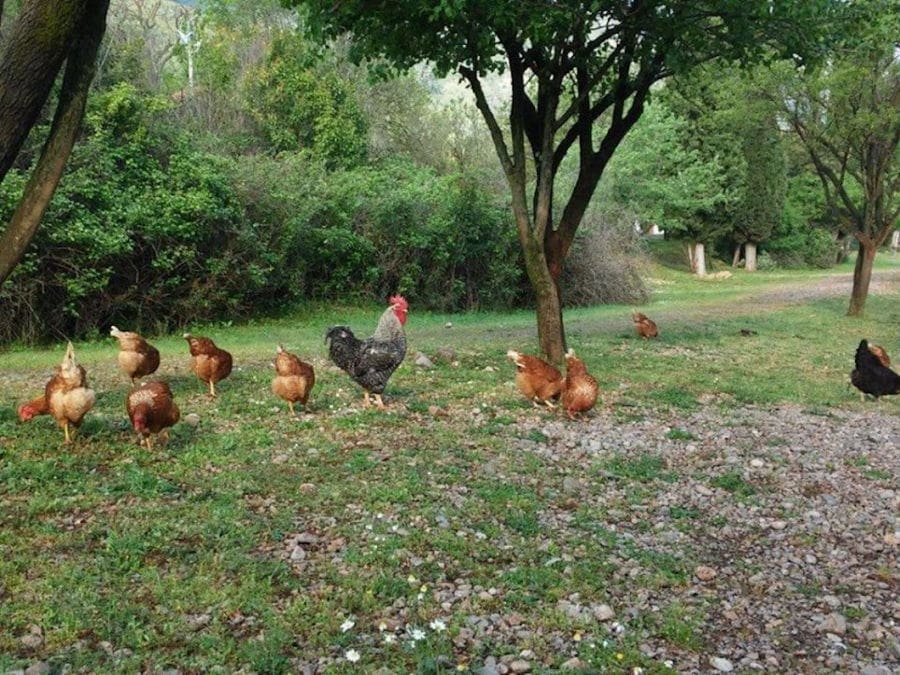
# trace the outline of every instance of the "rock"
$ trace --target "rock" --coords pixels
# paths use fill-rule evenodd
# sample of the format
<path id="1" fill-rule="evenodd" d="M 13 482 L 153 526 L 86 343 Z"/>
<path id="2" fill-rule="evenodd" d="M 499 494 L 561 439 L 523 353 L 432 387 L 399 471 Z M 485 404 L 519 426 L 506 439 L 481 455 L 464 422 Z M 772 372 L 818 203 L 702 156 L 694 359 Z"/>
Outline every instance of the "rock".
<path id="1" fill-rule="evenodd" d="M 819 625 L 817 630 L 821 632 L 829 633 L 840 636 L 846 634 L 847 624 L 845 617 L 838 613 L 835 612 L 828 615 Z"/>
<path id="2" fill-rule="evenodd" d="M 422 352 L 417 352 L 414 362 L 416 365 L 422 368 L 429 369 L 434 367 L 434 363 Z"/>
<path id="3" fill-rule="evenodd" d="M 210 624 L 211 620 L 211 616 L 205 613 L 204 614 L 190 615 L 187 618 L 187 623 L 189 628 L 194 631 L 200 630 Z"/>
<path id="4" fill-rule="evenodd" d="M 787 525 L 786 521 L 782 520 L 775 520 L 770 523 L 771 529 L 777 530 L 781 530 L 785 529 Z"/>
<path id="5" fill-rule="evenodd" d="M 49 664 L 45 662 L 41 661 L 31 665 L 24 670 L 24 675 L 45 675 L 51 672 L 51 668 Z"/>
<path id="6" fill-rule="evenodd" d="M 445 363 L 449 364 L 456 360 L 457 356 L 455 350 L 451 347 L 445 346 L 438 349 L 435 353 L 434 360 L 441 363 Z"/>
<path id="7" fill-rule="evenodd" d="M 307 556 L 306 552 L 302 546 L 296 545 L 290 555 L 290 560 L 296 562 L 304 560 Z"/>
<path id="8" fill-rule="evenodd" d="M 703 496 L 713 496 L 713 490 L 701 484 L 695 485 L 695 491 L 699 494 Z"/>
<path id="9" fill-rule="evenodd" d="M 498 370 L 494 367 L 489 365 L 483 368 L 484 373 L 485 372 L 495 372 Z"/>
<path id="10" fill-rule="evenodd" d="M 893 675 L 894 671 L 887 667 L 883 665 L 871 665 L 865 667 L 860 671 L 860 675 Z"/>
<path id="11" fill-rule="evenodd" d="M 709 581 L 713 579 L 717 576 L 717 572 L 714 568 L 707 566 L 701 565 L 696 567 L 694 573 L 697 578 L 701 581 Z"/>
<path id="12" fill-rule="evenodd" d="M 306 494 L 311 494 L 316 492 L 317 488 L 315 484 L 311 483 L 304 483 L 299 486 L 300 492 Z"/>
<path id="13" fill-rule="evenodd" d="M 190 426 L 195 427 L 200 424 L 200 416 L 195 413 L 189 413 L 183 418 L 184 422 Z"/>
<path id="14" fill-rule="evenodd" d="M 577 657 L 573 657 L 564 662 L 560 666 L 561 670 L 587 670 L 588 664 Z"/>
<path id="15" fill-rule="evenodd" d="M 591 612 L 596 620 L 602 622 L 609 621 L 615 617 L 615 611 L 607 604 L 591 605 Z"/>
<path id="16" fill-rule="evenodd" d="M 729 660 L 725 658 L 721 657 L 711 657 L 709 661 L 714 669 L 720 672 L 732 672 L 734 668 L 733 663 Z"/>
<path id="17" fill-rule="evenodd" d="M 529 673 L 531 670 L 531 663 L 523 659 L 514 659 L 509 665 L 510 672 L 517 674 Z"/>

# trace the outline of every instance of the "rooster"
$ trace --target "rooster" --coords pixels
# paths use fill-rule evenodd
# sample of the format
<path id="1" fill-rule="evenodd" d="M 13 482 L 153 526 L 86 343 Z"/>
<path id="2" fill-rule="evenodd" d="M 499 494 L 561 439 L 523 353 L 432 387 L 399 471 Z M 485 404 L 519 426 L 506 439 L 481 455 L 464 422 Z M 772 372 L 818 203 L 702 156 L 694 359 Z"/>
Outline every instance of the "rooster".
<path id="1" fill-rule="evenodd" d="M 306 408 L 309 395 L 315 383 L 315 374 L 312 366 L 284 349 L 283 345 L 278 345 L 274 364 L 276 373 L 271 385 L 273 393 L 287 402 L 292 416 L 294 412 L 294 403 L 299 402 Z"/>
<path id="2" fill-rule="evenodd" d="M 884 365 L 882 360 L 874 352 L 864 338 L 859 344 L 855 354 L 855 369 L 850 373 L 851 382 L 861 393 L 861 399 L 865 400 L 865 394 L 869 394 L 877 398 L 884 395 L 893 395 L 900 394 L 900 375 Z M 880 353 L 886 358 L 883 348 Z"/>
<path id="3" fill-rule="evenodd" d="M 371 405 L 370 397 L 374 398 L 375 405 L 381 410 L 385 409 L 382 395 L 389 378 L 404 359 L 406 352 L 406 340 L 404 328 L 408 312 L 408 302 L 401 295 L 390 297 L 388 307 L 383 313 L 372 336 L 364 341 L 358 339 L 347 326 L 334 326 L 329 328 L 326 335 L 330 359 L 364 389 L 364 408 Z"/>
<path id="4" fill-rule="evenodd" d="M 570 419 L 574 419 L 577 414 L 587 411 L 594 407 L 598 398 L 599 386 L 595 378 L 588 373 L 583 362 L 576 357 L 574 350 L 569 349 L 566 355 L 567 372 L 561 398 L 563 408 Z"/>
<path id="5" fill-rule="evenodd" d="M 88 387 L 85 368 L 76 363 L 73 346 L 70 341 L 61 365 L 57 367 L 55 376 L 45 385 L 45 401 L 49 412 L 63 429 L 66 443 L 71 441 L 70 427 L 79 427 L 86 413 L 93 407 L 95 400 L 95 392 Z"/>
<path id="6" fill-rule="evenodd" d="M 655 322 L 642 313 L 634 311 L 632 317 L 638 336 L 645 338 L 654 338 L 658 336 L 658 328 Z"/>
<path id="7" fill-rule="evenodd" d="M 180 417 L 180 410 L 174 401 L 170 387 L 165 381 L 145 382 L 139 387 L 130 391 L 126 396 L 125 405 L 128 415 L 134 429 L 141 437 L 141 445 L 146 445 L 148 450 L 152 450 L 152 444 L 150 434 L 158 434 L 179 421 Z"/>
<path id="8" fill-rule="evenodd" d="M 563 376 L 558 369 L 535 356 L 529 355 L 513 350 L 509 350 L 506 355 L 516 365 L 516 383 L 521 393 L 531 400 L 536 407 L 541 403 L 550 408 L 554 407 L 552 400 L 559 398 L 564 384 Z"/>
<path id="9" fill-rule="evenodd" d="M 154 373 L 160 365 L 160 352 L 136 332 L 121 331 L 117 327 L 112 326 L 109 334 L 118 340 L 120 350 L 118 356 L 118 362 L 121 369 L 131 380 L 133 387 L 135 384 L 135 380 Z"/>
<path id="10" fill-rule="evenodd" d="M 188 342 L 192 361 L 192 369 L 201 380 L 208 383 L 211 397 L 216 398 L 215 384 L 229 376 L 232 370 L 233 361 L 231 353 L 217 347 L 211 339 L 204 337 L 196 337 L 186 332 L 183 336 Z"/>

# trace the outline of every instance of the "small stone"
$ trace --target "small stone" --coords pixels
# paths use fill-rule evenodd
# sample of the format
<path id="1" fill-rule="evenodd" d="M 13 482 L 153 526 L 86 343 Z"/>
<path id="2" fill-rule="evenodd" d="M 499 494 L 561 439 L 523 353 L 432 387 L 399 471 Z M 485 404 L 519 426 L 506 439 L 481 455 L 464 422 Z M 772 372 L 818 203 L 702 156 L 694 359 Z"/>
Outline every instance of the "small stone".
<path id="1" fill-rule="evenodd" d="M 787 525 L 786 521 L 782 520 L 775 520 L 770 523 L 771 529 L 777 530 L 781 530 L 785 529 Z"/>
<path id="2" fill-rule="evenodd" d="M 188 616 L 187 623 L 189 628 L 194 631 L 200 630 L 210 624 L 211 620 L 211 615 L 203 613 L 205 614 L 192 615 Z"/>
<path id="3" fill-rule="evenodd" d="M 428 356 L 421 352 L 418 352 L 415 358 L 414 364 L 422 368 L 429 369 L 434 367 L 434 364 Z"/>
<path id="4" fill-rule="evenodd" d="M 320 540 L 318 536 L 312 533 L 308 532 L 303 532 L 298 535 L 295 538 L 296 543 L 298 544 L 310 546 L 317 544 Z"/>
<path id="5" fill-rule="evenodd" d="M 871 665 L 865 667 L 860 671 L 860 675 L 892 675 L 894 671 L 885 666 L 881 665 Z"/>
<path id="6" fill-rule="evenodd" d="M 196 413 L 188 413 L 184 418 L 184 422 L 190 426 L 196 427 L 200 422 L 200 416 Z"/>
<path id="7" fill-rule="evenodd" d="M 695 491 L 699 494 L 703 496 L 713 496 L 713 490 L 701 484 L 695 485 Z"/>
<path id="8" fill-rule="evenodd" d="M 837 635 L 842 635 L 846 634 L 847 624 L 845 617 L 838 613 L 835 612 L 828 615 L 819 625 L 817 629 L 820 632 L 831 633 Z"/>
<path id="9" fill-rule="evenodd" d="M 457 359 L 455 350 L 451 347 L 445 346 L 437 350 L 434 356 L 434 360 L 443 363 L 451 363 Z"/>
<path id="10" fill-rule="evenodd" d="M 509 665 L 510 672 L 517 674 L 529 673 L 531 670 L 531 663 L 523 659 L 517 659 L 512 661 Z"/>
<path id="11" fill-rule="evenodd" d="M 561 670 L 587 670 L 587 663 L 577 657 L 573 657 L 564 662 L 560 666 Z"/>
<path id="12" fill-rule="evenodd" d="M 290 556 L 290 560 L 295 562 L 304 560 L 307 556 L 306 552 L 300 545 L 295 546 Z"/>
<path id="13" fill-rule="evenodd" d="M 278 465 L 283 464 L 289 461 L 290 457 L 289 455 L 283 453 L 277 455 L 272 458 L 272 463 Z"/>
<path id="14" fill-rule="evenodd" d="M 750 466 L 754 468 L 760 468 L 764 467 L 765 463 L 762 459 L 756 458 L 750 460 Z"/>
<path id="15" fill-rule="evenodd" d="M 26 647 L 34 649 L 40 647 L 43 642 L 43 638 L 40 634 L 28 633 L 20 638 L 20 642 Z"/>
<path id="16" fill-rule="evenodd" d="M 733 672 L 734 667 L 731 661 L 725 658 L 721 657 L 710 657 L 710 663 L 715 670 L 722 672 Z"/>
<path id="17" fill-rule="evenodd" d="M 900 545 L 900 531 L 894 531 L 885 533 L 884 538 L 885 543 L 891 546 L 896 546 Z"/>
<path id="18" fill-rule="evenodd" d="M 822 599 L 826 604 L 833 608 L 837 608 L 841 606 L 842 602 L 837 596 L 833 595 L 825 595 Z"/>
<path id="19" fill-rule="evenodd" d="M 51 672 L 51 668 L 49 664 L 45 662 L 41 661 L 31 665 L 24 670 L 24 675 L 45 675 Z"/>
<path id="20" fill-rule="evenodd" d="M 317 492 L 317 488 L 315 484 L 309 483 L 304 483 L 299 486 L 300 492 L 307 494 L 311 494 Z"/>
<path id="21" fill-rule="evenodd" d="M 615 611 L 607 604 L 591 605 L 591 612 L 596 620 L 602 622 L 609 621 L 615 617 Z"/>
<path id="22" fill-rule="evenodd" d="M 714 568 L 707 566 L 701 565 L 697 567 L 696 566 L 694 574 L 701 581 L 709 581 L 713 579 L 717 576 L 717 572 Z"/>
<path id="23" fill-rule="evenodd" d="M 492 366 L 488 365 L 489 366 L 485 366 L 483 369 L 484 372 L 496 372 L 497 369 Z"/>

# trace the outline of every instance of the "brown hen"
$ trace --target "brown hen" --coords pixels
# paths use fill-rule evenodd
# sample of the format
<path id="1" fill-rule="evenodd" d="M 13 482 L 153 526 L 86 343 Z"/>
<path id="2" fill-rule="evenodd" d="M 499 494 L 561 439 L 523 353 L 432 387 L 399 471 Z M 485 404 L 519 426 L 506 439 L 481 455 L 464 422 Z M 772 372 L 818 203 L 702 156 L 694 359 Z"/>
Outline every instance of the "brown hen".
<path id="1" fill-rule="evenodd" d="M 306 408 L 309 395 L 315 383 L 315 374 L 312 366 L 284 349 L 283 345 L 278 345 L 274 364 L 276 373 L 271 385 L 273 392 L 288 403 L 291 414 L 295 414 L 294 403 L 299 403 Z"/>
<path id="2" fill-rule="evenodd" d="M 521 353 L 514 350 L 508 350 L 507 356 L 516 365 L 516 383 L 521 393 L 531 400 L 536 407 L 541 403 L 549 407 L 554 407 L 552 400 L 558 399 L 564 383 L 563 377 L 559 370 L 538 357 Z"/>
<path id="3" fill-rule="evenodd" d="M 130 420 L 134 429 L 141 436 L 141 444 L 146 446 L 148 450 L 152 450 L 151 434 L 159 434 L 179 421 L 180 417 L 180 410 L 174 401 L 170 387 L 166 382 L 157 381 L 144 383 L 126 395 L 125 406 Z"/>
<path id="4" fill-rule="evenodd" d="M 216 397 L 215 384 L 229 376 L 232 370 L 232 355 L 228 352 L 217 347 L 211 339 L 204 337 L 196 337 L 186 333 L 183 337 L 188 341 L 192 360 L 192 370 L 201 380 L 208 383 L 211 397 Z"/>
<path id="5" fill-rule="evenodd" d="M 153 373 L 158 369 L 160 362 L 160 352 L 136 332 L 122 331 L 113 325 L 109 334 L 118 340 L 120 350 L 118 356 L 118 363 L 121 369 L 131 380 L 133 387 L 136 380 Z"/>
<path id="6" fill-rule="evenodd" d="M 70 341 L 61 365 L 57 367 L 55 376 L 45 385 L 45 400 L 49 412 L 63 429 L 66 443 L 71 441 L 70 427 L 79 427 L 86 413 L 93 407 L 95 400 L 95 392 L 88 387 L 85 368 L 76 363 L 73 346 Z"/>
<path id="7" fill-rule="evenodd" d="M 647 338 L 654 338 L 658 336 L 658 328 L 655 322 L 642 313 L 634 311 L 632 315 L 632 319 L 635 325 L 636 332 L 640 337 Z"/>
<path id="8" fill-rule="evenodd" d="M 594 407 L 598 398 L 599 386 L 596 379 L 588 373 L 583 362 L 575 356 L 574 350 L 569 349 L 566 355 L 567 372 L 561 398 L 564 410 L 570 419 L 575 419 L 576 415 L 588 411 Z"/>

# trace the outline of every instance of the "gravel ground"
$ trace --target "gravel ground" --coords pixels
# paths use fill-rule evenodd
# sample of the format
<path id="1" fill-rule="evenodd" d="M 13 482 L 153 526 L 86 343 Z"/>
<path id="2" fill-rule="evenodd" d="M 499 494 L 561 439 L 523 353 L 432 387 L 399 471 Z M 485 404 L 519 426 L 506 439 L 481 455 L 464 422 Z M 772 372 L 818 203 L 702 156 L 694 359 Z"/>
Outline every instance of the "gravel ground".
<path id="1" fill-rule="evenodd" d="M 646 639 L 641 650 L 663 662 L 670 661 L 679 672 L 751 671 L 820 673 L 833 672 L 887 675 L 900 671 L 900 610 L 897 561 L 900 538 L 900 418 L 895 401 L 884 400 L 863 412 L 828 411 L 825 415 L 791 406 L 774 408 L 746 407 L 723 411 L 715 407 L 623 424 L 604 412 L 583 425 L 535 423 L 530 427 L 548 437 L 548 443 L 523 441 L 523 449 L 549 458 L 567 475 L 562 484 L 578 499 L 607 510 L 608 528 L 641 547 L 689 559 L 693 574 L 691 584 L 649 589 L 619 584 L 613 604 L 617 616 L 626 626 L 628 618 L 677 603 L 702 609 L 704 650 L 675 652 L 665 642 Z M 644 453 L 660 456 L 678 480 L 652 480 L 651 497 L 627 511 L 608 508 L 626 502 L 634 482 L 604 481 L 600 493 L 583 477 L 585 464 L 618 456 L 635 456 Z M 639 563 L 622 556 L 617 562 L 622 580 L 640 574 Z M 570 524 L 571 512 L 546 514 L 550 527 L 564 529 Z M 687 527 L 677 528 L 672 508 L 696 515 Z"/>

